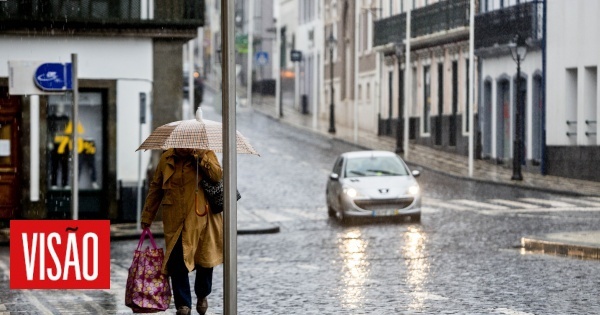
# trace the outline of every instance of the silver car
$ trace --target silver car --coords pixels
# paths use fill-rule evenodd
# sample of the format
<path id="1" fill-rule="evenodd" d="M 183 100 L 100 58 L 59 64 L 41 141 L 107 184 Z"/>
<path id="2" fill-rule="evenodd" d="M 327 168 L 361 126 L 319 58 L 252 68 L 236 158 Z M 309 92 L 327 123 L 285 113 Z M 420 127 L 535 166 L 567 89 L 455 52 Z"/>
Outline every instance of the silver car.
<path id="1" fill-rule="evenodd" d="M 403 160 L 393 152 L 381 151 L 358 151 L 341 154 L 336 161 L 327 183 L 326 198 L 329 216 L 342 221 L 352 217 L 392 217 L 401 216 L 410 217 L 412 221 L 420 221 L 421 211 L 421 193 L 420 188 L 415 178 L 419 176 L 420 172 L 415 170 L 411 172 Z"/>

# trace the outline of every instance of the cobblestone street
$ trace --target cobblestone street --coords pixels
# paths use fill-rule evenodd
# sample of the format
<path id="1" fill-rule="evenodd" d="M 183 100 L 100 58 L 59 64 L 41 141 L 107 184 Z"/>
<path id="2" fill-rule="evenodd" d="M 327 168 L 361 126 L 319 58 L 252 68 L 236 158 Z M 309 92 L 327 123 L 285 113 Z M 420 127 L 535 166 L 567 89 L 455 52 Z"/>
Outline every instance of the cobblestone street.
<path id="1" fill-rule="evenodd" d="M 237 205 L 258 218 L 278 225 L 281 231 L 276 234 L 238 236 L 238 314 L 247 314 L 596 314 L 600 313 L 598 261 L 526 253 L 521 249 L 520 238 L 531 234 L 592 230 L 600 223 L 600 198 L 573 197 L 461 180 L 426 171 L 418 179 L 424 195 L 422 222 L 373 222 L 341 225 L 328 218 L 325 202 L 326 180 L 338 154 L 359 148 L 279 123 L 247 108 L 240 108 L 236 127 L 250 140 L 262 157 L 238 156 L 238 187 L 243 197 Z M 8 286 L 10 261 L 8 247 L 0 247 L 0 314 L 131 314 L 124 304 L 124 286 L 136 241 L 127 240 L 111 243 L 111 289 L 103 291 L 9 291 Z M 209 314 L 222 314 L 223 284 L 223 266 L 215 269 L 213 293 L 209 297 Z M 204 113 L 208 119 L 221 119 L 210 107 Z M 172 306 L 165 314 L 175 314 Z"/>

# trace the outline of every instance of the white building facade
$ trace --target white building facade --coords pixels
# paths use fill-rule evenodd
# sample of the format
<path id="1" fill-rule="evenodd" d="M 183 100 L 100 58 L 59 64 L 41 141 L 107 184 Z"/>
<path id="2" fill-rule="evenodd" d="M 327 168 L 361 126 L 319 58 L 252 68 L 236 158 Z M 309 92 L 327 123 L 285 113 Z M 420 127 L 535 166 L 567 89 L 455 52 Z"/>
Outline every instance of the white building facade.
<path id="1" fill-rule="evenodd" d="M 600 143 L 597 136 L 600 111 L 598 68 L 600 64 L 600 42 L 598 38 L 600 2 L 592 0 L 575 1 L 559 0 L 548 0 L 547 47 L 547 105 L 546 120 L 547 170 L 548 174 L 598 181 L 600 180 L 600 172 L 597 166 L 600 161 Z"/>
<path id="2" fill-rule="evenodd" d="M 513 159 L 517 134 L 517 104 L 521 101 L 523 119 L 522 132 L 520 136 L 522 143 L 523 164 L 529 171 L 540 172 L 543 152 L 543 94 L 542 81 L 543 77 L 542 58 L 543 5 L 541 1 L 508 1 L 482 0 L 480 5 L 475 24 L 476 44 L 476 53 L 479 57 L 481 78 L 479 85 L 481 91 L 480 106 L 480 129 L 482 152 L 482 158 L 489 159 L 495 163 L 510 165 Z M 520 93 L 517 89 L 517 58 L 520 65 Z M 518 57 L 516 46 L 522 46 L 527 53 Z"/>

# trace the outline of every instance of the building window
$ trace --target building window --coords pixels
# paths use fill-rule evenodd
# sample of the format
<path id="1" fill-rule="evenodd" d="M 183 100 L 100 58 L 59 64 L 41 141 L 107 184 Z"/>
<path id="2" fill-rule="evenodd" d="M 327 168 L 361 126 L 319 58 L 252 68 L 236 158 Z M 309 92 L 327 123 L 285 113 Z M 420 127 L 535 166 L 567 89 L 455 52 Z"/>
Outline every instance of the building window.
<path id="1" fill-rule="evenodd" d="M 597 136 L 597 102 L 598 98 L 597 91 L 597 67 L 585 67 L 584 72 L 584 86 L 583 95 L 585 104 L 584 105 L 584 117 L 586 117 L 585 124 L 585 138 L 588 145 L 595 145 Z"/>
<path id="2" fill-rule="evenodd" d="M 470 109 L 470 101 L 469 97 L 470 83 L 470 77 L 469 64 L 470 60 L 468 58 L 466 61 L 466 77 L 465 75 L 466 80 L 465 84 L 466 88 L 465 93 L 465 111 L 464 109 L 465 115 L 465 126 L 464 130 L 469 133 L 469 124 L 471 116 Z"/>
<path id="3" fill-rule="evenodd" d="M 366 100 L 370 100 L 370 83 L 367 83 L 366 86 Z"/>
<path id="4" fill-rule="evenodd" d="M 423 66 L 423 82 L 424 86 L 423 93 L 424 98 L 423 102 L 423 133 L 430 133 L 430 123 L 431 101 L 431 89 L 430 66 Z"/>
<path id="5" fill-rule="evenodd" d="M 69 170 L 72 162 L 70 158 L 73 145 L 71 138 L 72 132 L 75 124 L 78 132 L 77 144 L 79 155 L 79 174 L 78 185 L 81 190 L 99 190 L 102 186 L 102 155 L 103 151 L 102 100 L 102 93 L 81 92 L 79 99 L 79 122 L 73 123 L 71 117 L 72 107 L 71 98 L 65 95 L 48 95 L 48 111 L 47 122 L 49 155 L 47 164 L 48 184 L 51 190 L 69 190 L 72 185 Z"/>
<path id="6" fill-rule="evenodd" d="M 565 102 L 566 110 L 566 124 L 567 130 L 566 135 L 572 140 L 572 144 L 576 143 L 577 129 L 578 95 L 578 68 L 566 69 L 566 87 L 565 94 L 566 98 Z"/>
<path id="7" fill-rule="evenodd" d="M 358 84 L 358 94 L 357 98 L 359 101 L 362 97 L 362 88 L 361 84 Z"/>

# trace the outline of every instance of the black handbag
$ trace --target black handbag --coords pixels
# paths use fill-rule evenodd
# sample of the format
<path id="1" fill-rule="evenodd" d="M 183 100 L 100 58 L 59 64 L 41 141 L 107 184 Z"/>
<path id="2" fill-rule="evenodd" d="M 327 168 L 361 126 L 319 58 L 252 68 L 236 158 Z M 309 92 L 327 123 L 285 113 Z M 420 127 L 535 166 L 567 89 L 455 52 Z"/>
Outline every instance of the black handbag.
<path id="1" fill-rule="evenodd" d="M 216 183 L 205 179 L 201 179 L 200 184 L 203 189 L 211 210 L 212 214 L 217 214 L 223 212 L 224 208 L 224 188 L 222 180 Z M 237 201 L 241 198 L 240 192 L 236 188 L 237 197 Z"/>

